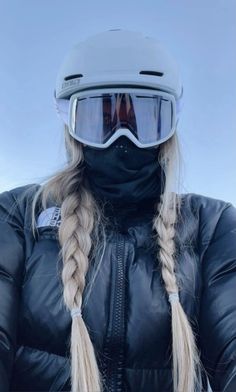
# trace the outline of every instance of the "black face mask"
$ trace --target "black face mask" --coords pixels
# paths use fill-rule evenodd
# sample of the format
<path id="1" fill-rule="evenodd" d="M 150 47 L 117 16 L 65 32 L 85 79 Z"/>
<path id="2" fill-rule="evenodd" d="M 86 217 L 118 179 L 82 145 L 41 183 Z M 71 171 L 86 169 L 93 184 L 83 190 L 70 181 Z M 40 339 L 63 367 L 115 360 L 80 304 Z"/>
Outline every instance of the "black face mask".
<path id="1" fill-rule="evenodd" d="M 123 206 L 128 208 L 131 206 L 137 206 L 145 200 L 157 200 L 161 194 L 164 183 L 164 174 L 158 162 L 159 145 L 157 148 L 139 148 L 129 139 L 125 136 L 121 136 L 107 148 L 101 149 L 88 146 L 83 146 L 85 170 L 84 174 L 88 179 L 91 190 L 95 196 L 103 200 L 110 201 L 116 207 Z"/>

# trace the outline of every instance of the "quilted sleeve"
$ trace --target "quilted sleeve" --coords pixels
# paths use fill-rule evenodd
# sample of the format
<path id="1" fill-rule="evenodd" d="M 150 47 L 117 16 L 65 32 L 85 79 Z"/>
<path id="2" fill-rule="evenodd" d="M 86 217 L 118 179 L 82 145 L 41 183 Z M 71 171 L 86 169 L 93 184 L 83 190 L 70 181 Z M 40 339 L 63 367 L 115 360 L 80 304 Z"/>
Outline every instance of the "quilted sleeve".
<path id="1" fill-rule="evenodd" d="M 226 203 L 225 207 L 221 213 L 206 251 L 203 256 L 202 261 L 202 267 L 203 289 L 201 297 L 199 326 L 200 336 L 200 347 L 202 363 L 207 371 L 211 387 L 213 391 L 226 392 L 236 392 L 236 208 L 230 203 Z"/>
<path id="2" fill-rule="evenodd" d="M 10 214 L 15 203 L 14 198 L 10 191 L 6 191 L 0 194 L 0 380 L 1 392 L 8 392 L 9 390 L 16 346 L 17 328 L 21 284 L 24 267 L 24 238 L 22 226 L 22 220 L 17 208 L 14 208 L 14 213 Z"/>

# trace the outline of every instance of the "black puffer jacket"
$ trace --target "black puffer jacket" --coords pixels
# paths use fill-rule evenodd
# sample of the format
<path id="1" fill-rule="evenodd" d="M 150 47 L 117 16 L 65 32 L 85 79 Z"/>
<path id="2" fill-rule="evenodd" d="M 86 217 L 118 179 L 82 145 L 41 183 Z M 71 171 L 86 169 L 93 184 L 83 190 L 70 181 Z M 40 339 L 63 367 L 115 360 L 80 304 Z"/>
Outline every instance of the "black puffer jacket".
<path id="1" fill-rule="evenodd" d="M 34 241 L 30 227 L 30 217 L 31 197 L 39 185 L 35 184 L 31 189 L 28 185 L 0 193 L 0 392 L 13 391 L 70 391 L 69 377 L 70 371 L 67 358 L 71 324 L 71 317 L 62 305 L 62 283 L 60 277 L 62 262 L 58 259 L 59 245 L 57 233 L 60 222 L 60 209 L 52 205 L 38 216 L 38 238 Z M 107 391 L 157 392 L 172 391 L 171 361 L 171 320 L 170 305 L 161 278 L 160 269 L 156 262 L 156 250 L 151 245 L 151 218 L 153 211 L 148 209 L 127 215 L 120 223 L 120 230 L 110 231 L 100 269 L 87 303 L 81 310 L 106 379 Z M 179 248 L 177 274 L 181 281 L 180 301 L 197 335 L 203 363 L 209 375 L 212 391 L 236 392 L 236 208 L 229 203 L 193 193 L 184 194 L 183 212 L 190 208 L 196 217 L 195 224 L 189 220 L 189 227 L 178 225 L 178 232 L 183 244 Z M 27 188 L 29 191 L 11 215 L 8 214 L 15 202 Z M 93 262 L 85 279 L 89 282 Z M 188 246 L 190 237 L 193 242 L 193 250 Z"/>

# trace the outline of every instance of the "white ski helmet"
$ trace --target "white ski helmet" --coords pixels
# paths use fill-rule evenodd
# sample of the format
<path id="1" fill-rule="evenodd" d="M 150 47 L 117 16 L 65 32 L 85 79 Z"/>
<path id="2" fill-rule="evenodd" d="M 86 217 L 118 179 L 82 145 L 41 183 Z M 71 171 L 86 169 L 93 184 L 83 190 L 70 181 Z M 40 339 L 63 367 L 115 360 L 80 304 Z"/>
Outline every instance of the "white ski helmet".
<path id="1" fill-rule="evenodd" d="M 112 29 L 107 31 L 96 34 L 80 42 L 72 48 L 66 56 L 59 69 L 56 82 L 56 88 L 53 95 L 57 98 L 69 98 L 73 93 L 97 87 L 116 87 L 120 86 L 129 87 L 142 86 L 146 88 L 157 89 L 173 94 L 176 100 L 177 106 L 177 113 L 180 109 L 180 98 L 182 97 L 183 89 L 177 64 L 173 58 L 157 39 L 146 36 L 140 32 L 118 29 Z"/>

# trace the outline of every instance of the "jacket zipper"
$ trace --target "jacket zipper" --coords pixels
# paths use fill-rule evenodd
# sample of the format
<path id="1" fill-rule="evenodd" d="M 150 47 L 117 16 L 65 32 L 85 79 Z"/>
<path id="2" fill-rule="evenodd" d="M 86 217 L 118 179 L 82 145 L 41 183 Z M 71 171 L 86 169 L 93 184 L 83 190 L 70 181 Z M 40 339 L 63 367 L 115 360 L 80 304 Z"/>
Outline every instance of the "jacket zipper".
<path id="1" fill-rule="evenodd" d="M 112 307 L 112 313 L 104 348 L 104 355 L 105 361 L 103 369 L 104 380 L 107 392 L 124 392 L 123 383 L 124 350 L 125 336 L 125 263 L 124 250 L 125 244 L 125 240 L 123 236 L 117 240 L 117 259 L 113 260 L 112 270 L 116 272 L 112 276 L 113 284 Z"/>

